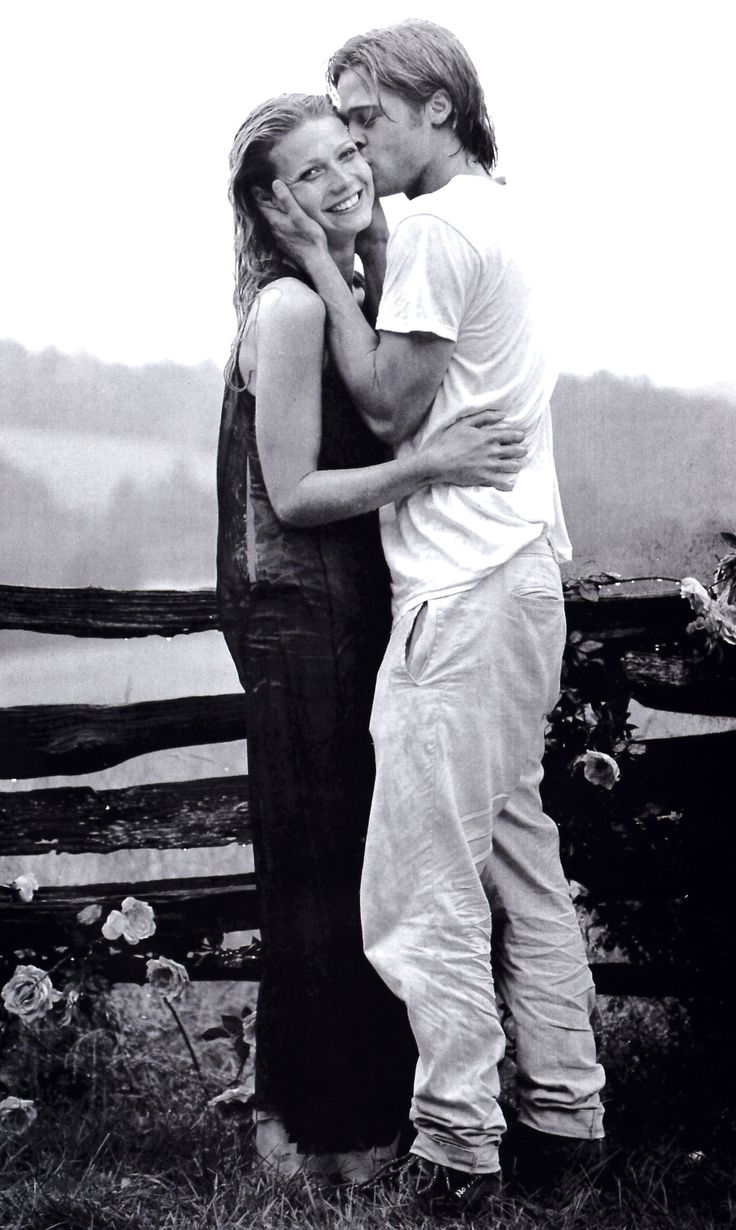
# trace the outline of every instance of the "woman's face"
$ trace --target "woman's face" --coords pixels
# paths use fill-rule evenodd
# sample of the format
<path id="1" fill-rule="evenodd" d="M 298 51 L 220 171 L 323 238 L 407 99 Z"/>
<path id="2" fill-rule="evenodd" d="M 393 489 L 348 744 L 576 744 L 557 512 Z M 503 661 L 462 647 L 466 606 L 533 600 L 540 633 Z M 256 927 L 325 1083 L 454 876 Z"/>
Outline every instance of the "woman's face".
<path id="1" fill-rule="evenodd" d="M 270 155 L 275 177 L 285 182 L 304 211 L 325 230 L 328 239 L 344 240 L 353 237 L 370 224 L 374 195 L 371 171 L 343 124 L 337 117 L 325 116 L 306 120 L 278 142 Z"/>

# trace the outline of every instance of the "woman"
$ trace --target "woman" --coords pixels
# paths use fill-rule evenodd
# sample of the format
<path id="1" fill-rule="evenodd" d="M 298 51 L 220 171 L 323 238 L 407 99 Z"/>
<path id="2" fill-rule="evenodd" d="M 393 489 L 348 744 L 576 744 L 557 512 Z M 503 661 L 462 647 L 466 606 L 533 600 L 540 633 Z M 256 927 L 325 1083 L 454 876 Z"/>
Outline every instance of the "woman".
<path id="1" fill-rule="evenodd" d="M 371 222 L 373 190 L 370 171 L 327 98 L 288 94 L 254 110 L 237 134 L 231 155 L 230 197 L 235 219 L 237 333 L 228 366 L 218 460 L 218 589 L 223 630 L 248 698 L 249 787 L 263 948 L 256 1045 L 257 1150 L 287 1175 L 299 1166 L 348 1179 L 364 1179 L 386 1155 L 407 1118 L 416 1052 L 403 1011 L 363 957 L 358 906 L 359 882 L 374 770 L 368 727 L 374 681 L 389 633 L 389 587 L 374 510 L 432 482 L 509 486 L 523 454 L 519 436 L 465 422 L 448 430 L 440 442 L 404 461 L 388 460 L 355 411 L 324 347 L 324 305 L 307 283 L 279 252 L 258 206 L 269 201 L 273 178 L 285 179 L 306 212 L 324 228 L 330 251 L 350 285 L 354 282 L 355 236 Z"/>

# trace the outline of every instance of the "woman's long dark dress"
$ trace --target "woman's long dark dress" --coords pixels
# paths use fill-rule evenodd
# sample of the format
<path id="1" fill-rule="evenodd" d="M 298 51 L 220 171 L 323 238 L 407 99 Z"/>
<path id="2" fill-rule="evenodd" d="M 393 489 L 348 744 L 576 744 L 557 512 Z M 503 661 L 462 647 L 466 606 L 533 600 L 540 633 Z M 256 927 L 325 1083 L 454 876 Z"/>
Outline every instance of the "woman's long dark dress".
<path id="1" fill-rule="evenodd" d="M 359 879 L 374 776 L 373 752 L 368 729 L 374 682 L 389 632 L 389 583 L 375 513 L 304 530 L 284 527 L 275 516 L 265 489 L 255 441 L 255 400 L 248 392 L 225 391 L 218 458 L 218 596 L 223 630 L 248 699 L 249 794 L 263 946 L 263 971 L 257 1015 L 256 1082 L 258 1105 L 280 1115 L 292 1140 L 305 1152 L 338 1152 L 389 1143 L 407 1120 L 416 1054 L 403 1007 L 385 987 L 363 956 L 359 916 Z M 336 371 L 328 361 L 323 377 L 321 469 L 353 468 L 382 460 L 380 448 L 359 418 Z"/>

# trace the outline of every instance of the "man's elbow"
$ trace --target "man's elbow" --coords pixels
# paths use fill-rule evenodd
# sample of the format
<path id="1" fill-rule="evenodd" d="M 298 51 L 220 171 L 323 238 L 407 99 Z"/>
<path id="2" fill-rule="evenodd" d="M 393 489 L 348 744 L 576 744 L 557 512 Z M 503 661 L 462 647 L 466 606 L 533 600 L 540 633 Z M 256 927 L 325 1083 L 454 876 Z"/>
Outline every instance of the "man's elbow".
<path id="1" fill-rule="evenodd" d="M 381 442 L 393 449 L 415 434 L 425 419 L 430 407 L 424 401 L 413 403 L 410 398 L 404 397 L 397 404 L 390 413 L 386 413 L 368 424 Z"/>

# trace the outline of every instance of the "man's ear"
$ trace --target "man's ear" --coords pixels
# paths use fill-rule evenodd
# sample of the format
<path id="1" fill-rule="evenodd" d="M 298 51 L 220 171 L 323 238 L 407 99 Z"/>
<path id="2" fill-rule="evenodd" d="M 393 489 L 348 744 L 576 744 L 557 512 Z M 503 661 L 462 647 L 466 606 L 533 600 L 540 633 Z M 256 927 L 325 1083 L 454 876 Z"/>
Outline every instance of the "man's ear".
<path id="1" fill-rule="evenodd" d="M 450 119 L 454 110 L 452 102 L 448 92 L 444 89 L 438 89 L 433 94 L 426 105 L 427 110 L 427 114 L 433 126 L 440 127 Z"/>

